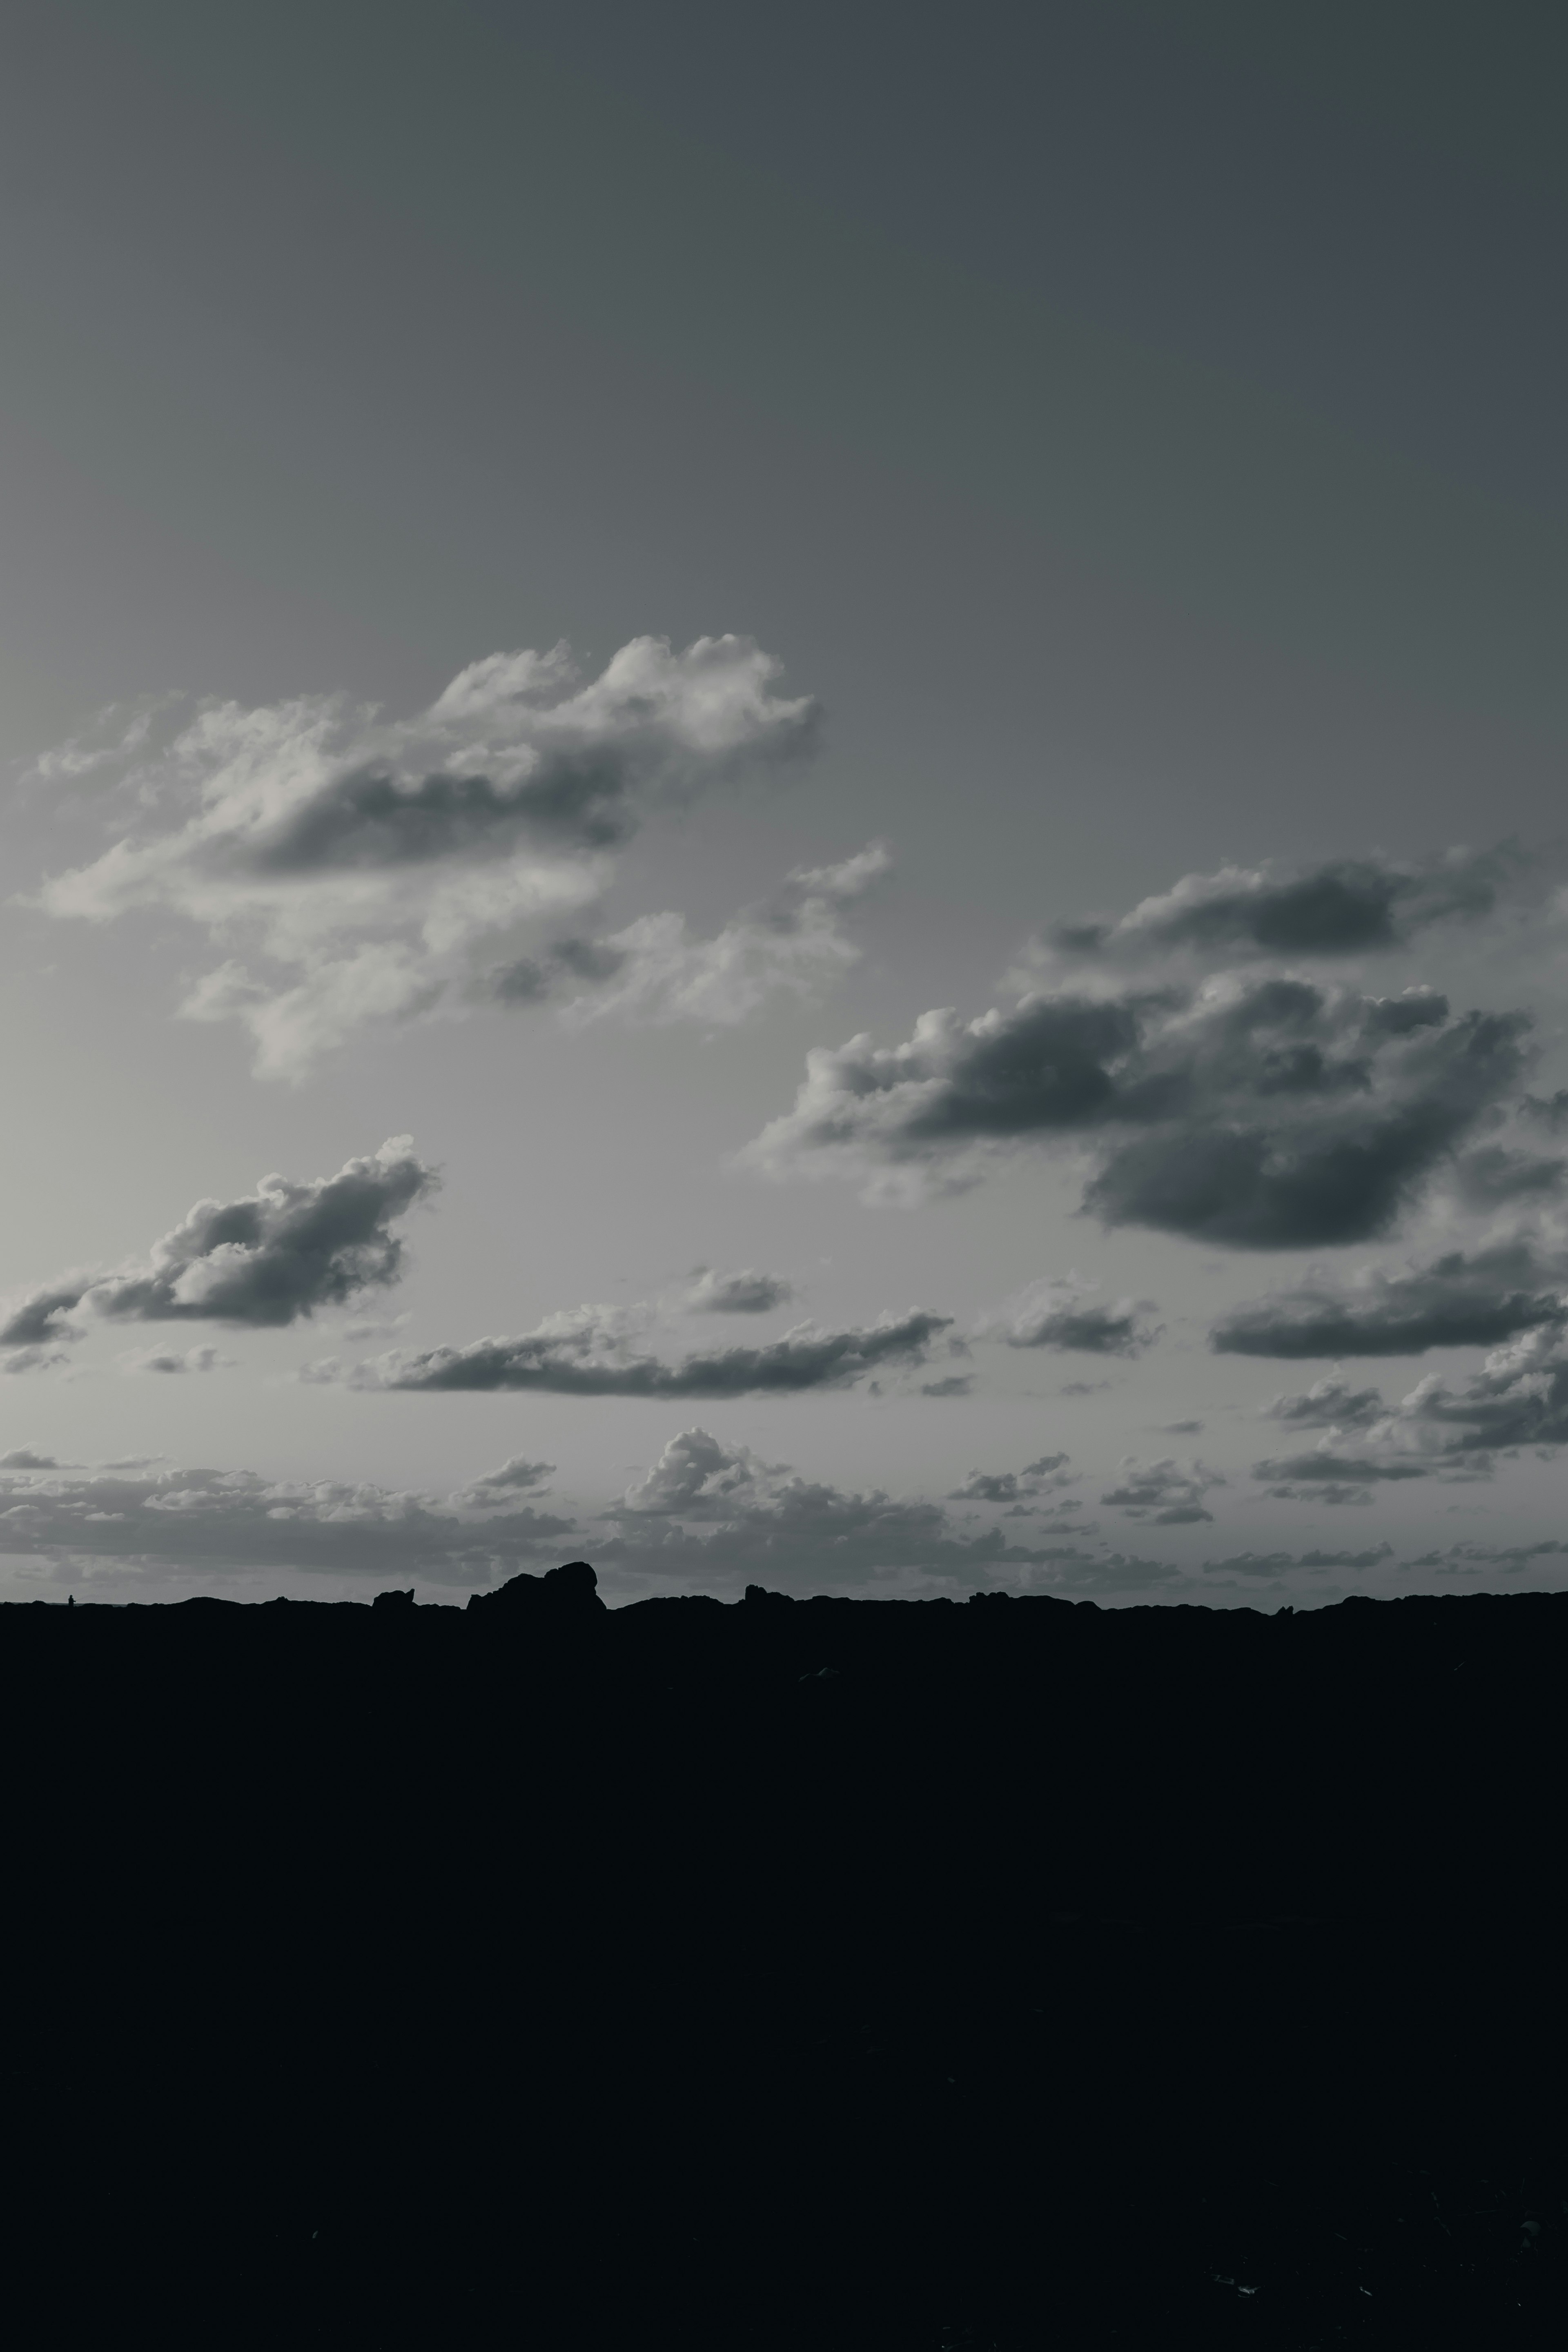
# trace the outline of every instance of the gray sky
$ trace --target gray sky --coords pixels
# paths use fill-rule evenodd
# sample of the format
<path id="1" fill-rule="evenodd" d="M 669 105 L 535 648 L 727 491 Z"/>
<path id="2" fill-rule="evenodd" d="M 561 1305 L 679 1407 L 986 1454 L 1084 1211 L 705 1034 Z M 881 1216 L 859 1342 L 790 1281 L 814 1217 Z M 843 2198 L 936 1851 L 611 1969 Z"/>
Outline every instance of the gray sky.
<path id="1" fill-rule="evenodd" d="M 1568 1401 L 1564 1002 L 1561 15 L 1533 6 L 1140 5 L 742 12 L 712 6 L 52 5 L 9 11 L 0 73 L 5 905 L 0 909 L 9 1182 L 0 1236 L 0 1474 L 6 1592 L 423 1594 L 587 1556 L 612 1599 L 664 1590 L 954 1591 L 995 1581 L 1133 1601 L 1555 1584 Z"/>

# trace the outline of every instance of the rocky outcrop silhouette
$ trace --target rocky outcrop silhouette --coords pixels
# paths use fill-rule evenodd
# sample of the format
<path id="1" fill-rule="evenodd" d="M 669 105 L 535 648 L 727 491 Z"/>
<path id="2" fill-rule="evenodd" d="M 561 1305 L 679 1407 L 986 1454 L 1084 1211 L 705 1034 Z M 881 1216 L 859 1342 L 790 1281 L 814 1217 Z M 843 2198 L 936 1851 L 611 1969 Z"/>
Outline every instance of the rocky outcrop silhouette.
<path id="1" fill-rule="evenodd" d="M 1536 2345 L 1562 2340 L 1567 2152 L 1561 1756 L 1568 1595 L 1358 1601 L 1311 1612 L 1101 1608 L 1043 1597 L 876 1602 L 765 1592 L 603 1606 L 592 1567 L 578 1561 L 450 1607 L 301 1602 L 0 1607 L 0 1752 L 6 1780 L 12 2237 L 49 2282 L 52 2340 L 97 2340 L 147 2312 L 169 2342 L 879 2347 Z"/>

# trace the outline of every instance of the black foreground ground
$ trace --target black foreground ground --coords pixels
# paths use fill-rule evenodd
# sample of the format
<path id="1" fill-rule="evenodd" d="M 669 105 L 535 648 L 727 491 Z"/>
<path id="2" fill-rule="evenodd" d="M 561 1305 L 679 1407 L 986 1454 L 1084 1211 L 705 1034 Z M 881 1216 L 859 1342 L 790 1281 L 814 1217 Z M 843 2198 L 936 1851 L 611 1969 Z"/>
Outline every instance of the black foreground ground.
<path id="1" fill-rule="evenodd" d="M 17 2342 L 787 2347 L 787 2352 L 1012 2352 L 1012 2347 L 1557 2347 L 1568 2338 L 1568 2074 L 1563 1908 L 1568 1594 L 1353 1602 L 1296 1616 L 1004 1599 L 926 1603 L 657 1601 L 607 1613 L 580 1565 L 449 1609 L 290 1604 L 0 1608 L 7 1830 L 6 2301 L 40 2315 Z"/>

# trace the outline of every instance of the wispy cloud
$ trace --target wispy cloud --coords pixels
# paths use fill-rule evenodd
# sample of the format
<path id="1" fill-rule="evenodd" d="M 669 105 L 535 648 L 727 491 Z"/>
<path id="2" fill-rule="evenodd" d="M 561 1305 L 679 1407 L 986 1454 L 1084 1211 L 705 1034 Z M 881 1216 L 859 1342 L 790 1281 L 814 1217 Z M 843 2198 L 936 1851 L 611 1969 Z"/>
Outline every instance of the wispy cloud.
<path id="1" fill-rule="evenodd" d="M 231 955 L 195 987 L 182 1008 L 193 1019 L 240 1019 L 254 1035 L 260 1075 L 295 1077 L 368 1022 L 406 1019 L 471 993 L 485 943 L 495 952 L 518 928 L 567 917 L 598 898 L 611 872 L 606 858 L 656 807 L 687 800 L 752 766 L 797 758 L 813 738 L 815 706 L 775 692 L 780 665 L 746 639 L 702 638 L 679 654 L 652 636 L 625 645 L 598 677 L 583 683 L 566 650 L 492 655 L 463 670 L 425 712 L 400 722 L 342 696 L 305 698 L 259 708 L 205 704 L 154 754 L 139 740 L 120 748 L 132 761 L 142 820 L 92 864 L 46 883 L 37 902 L 53 916 L 107 921 L 142 908 L 173 912 L 261 962 L 259 971 Z"/>
<path id="2" fill-rule="evenodd" d="M 442 1391 L 537 1391 L 582 1396 L 712 1399 L 847 1388 L 879 1370 L 921 1366 L 952 1318 L 918 1308 L 861 1327 L 834 1330 L 805 1322 L 768 1344 L 692 1352 L 672 1365 L 639 1349 L 625 1310 L 587 1305 L 555 1316 L 518 1338 L 486 1338 L 461 1348 L 444 1347 L 416 1354 L 398 1351 L 349 1368 L 331 1359 L 304 1368 L 302 1378 L 371 1390 Z"/>

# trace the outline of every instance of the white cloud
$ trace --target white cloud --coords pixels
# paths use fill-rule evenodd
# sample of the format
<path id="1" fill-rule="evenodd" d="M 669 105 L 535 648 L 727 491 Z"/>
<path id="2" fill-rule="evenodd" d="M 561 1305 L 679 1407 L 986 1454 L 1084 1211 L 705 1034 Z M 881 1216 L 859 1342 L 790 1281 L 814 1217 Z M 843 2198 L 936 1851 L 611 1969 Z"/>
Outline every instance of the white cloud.
<path id="1" fill-rule="evenodd" d="M 255 1037 L 260 1075 L 293 1077 L 368 1023 L 406 1019 L 470 993 L 481 945 L 495 950 L 528 923 L 565 917 L 595 901 L 609 878 L 608 855 L 654 807 L 687 799 L 751 764 L 792 757 L 810 740 L 813 706 L 775 693 L 779 664 L 745 639 L 702 638 L 680 654 L 651 636 L 624 646 L 597 677 L 581 684 L 565 649 L 490 656 L 464 670 L 423 714 L 400 723 L 342 696 L 305 698 L 257 709 L 214 701 L 132 772 L 146 823 L 89 865 L 47 882 L 37 902 L 56 917 L 107 921 L 138 909 L 170 910 L 237 948 L 193 988 L 183 1009 L 192 1019 L 239 1019 Z M 796 952 L 796 965 L 833 957 L 822 927 Z M 117 747 L 121 759 L 141 753 L 141 740 Z M 67 748 L 47 760 L 87 758 Z"/>

